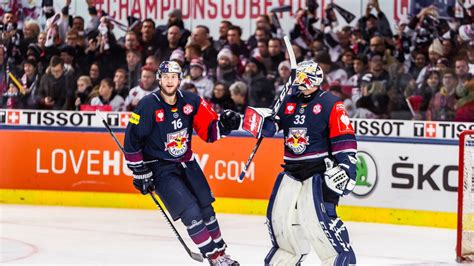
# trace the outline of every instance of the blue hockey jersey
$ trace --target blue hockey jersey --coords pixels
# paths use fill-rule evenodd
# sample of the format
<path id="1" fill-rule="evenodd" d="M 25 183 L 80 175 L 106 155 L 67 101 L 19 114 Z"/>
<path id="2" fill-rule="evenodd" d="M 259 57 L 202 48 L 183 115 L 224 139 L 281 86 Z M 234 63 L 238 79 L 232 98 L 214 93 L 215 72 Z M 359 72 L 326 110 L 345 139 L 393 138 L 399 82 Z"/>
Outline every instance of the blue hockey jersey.
<path id="1" fill-rule="evenodd" d="M 322 163 L 325 157 L 329 157 L 336 160 L 340 164 L 345 164 L 350 167 L 348 173 L 351 178 L 355 179 L 356 175 L 356 165 L 355 154 L 357 150 L 357 145 L 352 125 L 341 100 L 337 97 L 328 92 L 322 90 L 318 90 L 308 96 L 298 95 L 289 95 L 285 97 L 277 114 L 278 118 L 277 123 L 278 128 L 283 130 L 284 138 L 284 159 L 285 163 L 303 162 L 313 162 Z"/>
<path id="2" fill-rule="evenodd" d="M 164 160 L 176 162 L 185 162 L 191 160 L 193 156 L 192 147 L 193 128 L 199 137 L 208 142 L 213 142 L 217 140 L 221 137 L 219 123 L 217 115 L 210 105 L 197 95 L 193 93 L 177 90 L 177 102 L 172 106 L 166 103 L 160 95 L 159 91 L 150 94 L 143 98 L 135 109 L 130 118 L 125 134 L 125 140 L 124 147 L 126 160 L 130 163 L 138 163 L 144 160 Z"/>

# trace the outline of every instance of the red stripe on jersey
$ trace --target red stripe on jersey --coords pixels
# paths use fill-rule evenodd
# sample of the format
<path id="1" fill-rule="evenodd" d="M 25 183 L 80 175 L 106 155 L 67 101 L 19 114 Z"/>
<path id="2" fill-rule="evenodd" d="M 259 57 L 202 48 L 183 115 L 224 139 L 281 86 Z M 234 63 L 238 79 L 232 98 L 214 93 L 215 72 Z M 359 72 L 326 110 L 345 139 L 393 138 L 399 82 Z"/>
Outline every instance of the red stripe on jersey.
<path id="1" fill-rule="evenodd" d="M 330 138 L 333 138 L 341 135 L 350 134 L 354 135 L 354 131 L 350 121 L 350 119 L 345 110 L 344 104 L 339 101 L 334 104 L 334 105 L 329 118 L 329 122 Z"/>
<path id="2" fill-rule="evenodd" d="M 194 129 L 199 136 L 199 137 L 205 141 L 207 141 L 209 136 L 209 127 L 212 122 L 219 119 L 216 113 L 208 103 L 206 102 L 201 98 L 197 113 L 194 117 L 193 126 Z"/>

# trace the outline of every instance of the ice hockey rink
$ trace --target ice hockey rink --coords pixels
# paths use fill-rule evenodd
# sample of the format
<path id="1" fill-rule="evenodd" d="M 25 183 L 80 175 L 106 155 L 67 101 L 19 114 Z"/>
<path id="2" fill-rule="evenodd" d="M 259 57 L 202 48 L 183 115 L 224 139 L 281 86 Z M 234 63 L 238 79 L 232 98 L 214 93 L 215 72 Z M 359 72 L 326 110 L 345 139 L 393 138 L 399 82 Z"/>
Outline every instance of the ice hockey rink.
<path id="1" fill-rule="evenodd" d="M 158 210 L 142 210 L 20 205 L 5 205 L 0 205 L 0 265 L 24 264 L 58 265 L 69 264 L 96 265 L 117 264 L 127 265 L 136 264 L 159 265 L 207 265 L 191 260 L 188 256 Z M 422 227 L 402 226 L 368 223 L 346 222 L 353 246 L 356 252 L 359 265 L 455 265 L 455 230 Z M 263 259 L 270 246 L 270 241 L 266 231 L 265 218 L 260 216 L 225 214 L 218 214 L 223 235 L 229 246 L 228 253 L 243 265 L 263 265 Z M 313 251 L 303 265 L 318 265 L 319 261 Z M 174 224 L 185 240 L 189 240 L 179 221 Z"/>

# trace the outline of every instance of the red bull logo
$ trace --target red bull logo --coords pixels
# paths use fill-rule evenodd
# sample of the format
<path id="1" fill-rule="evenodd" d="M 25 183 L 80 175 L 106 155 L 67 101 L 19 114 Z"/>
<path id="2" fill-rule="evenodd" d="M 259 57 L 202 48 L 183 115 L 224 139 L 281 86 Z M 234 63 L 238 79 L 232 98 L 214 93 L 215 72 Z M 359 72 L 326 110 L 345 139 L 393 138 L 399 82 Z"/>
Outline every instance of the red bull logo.
<path id="1" fill-rule="evenodd" d="M 288 135 L 285 139 L 285 145 L 292 150 L 294 154 L 301 154 L 305 151 L 307 146 L 309 143 L 309 137 L 305 135 L 307 134 L 307 129 L 305 128 L 290 128 L 289 131 Z"/>
<path id="2" fill-rule="evenodd" d="M 187 150 L 188 148 L 188 144 L 187 144 L 189 137 L 186 129 L 176 132 L 167 134 L 167 141 L 165 144 L 165 151 L 168 151 L 168 153 L 175 157 L 179 157 L 183 155 Z"/>

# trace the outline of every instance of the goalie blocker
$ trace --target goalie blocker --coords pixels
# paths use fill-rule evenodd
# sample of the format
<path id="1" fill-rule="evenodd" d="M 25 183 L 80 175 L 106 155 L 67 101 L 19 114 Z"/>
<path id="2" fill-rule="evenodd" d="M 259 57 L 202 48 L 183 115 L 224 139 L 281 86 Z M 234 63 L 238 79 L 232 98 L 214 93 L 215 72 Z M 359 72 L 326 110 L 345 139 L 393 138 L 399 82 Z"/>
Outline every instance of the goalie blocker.
<path id="1" fill-rule="evenodd" d="M 324 79 L 322 71 L 318 64 L 312 61 L 305 61 L 298 64 L 295 79 L 292 85 L 292 94 L 285 96 L 279 109 L 274 115 L 270 109 L 254 108 L 249 107 L 246 111 L 242 128 L 257 137 L 270 137 L 282 128 L 284 139 L 284 171 L 279 174 L 274 186 L 267 211 L 268 227 L 273 246 L 264 260 L 266 265 L 298 265 L 302 262 L 312 246 L 316 251 L 323 265 L 347 265 L 356 263 L 356 258 L 349 241 L 349 235 L 343 223 L 337 215 L 336 210 L 340 197 L 349 194 L 355 186 L 357 161 L 355 156 L 357 145 L 350 120 L 340 99 L 330 93 L 318 89 Z"/>

